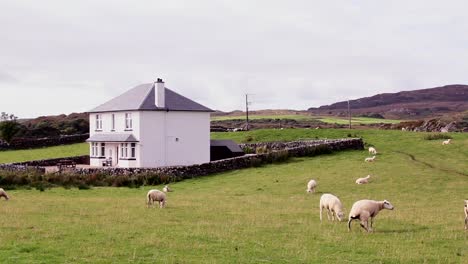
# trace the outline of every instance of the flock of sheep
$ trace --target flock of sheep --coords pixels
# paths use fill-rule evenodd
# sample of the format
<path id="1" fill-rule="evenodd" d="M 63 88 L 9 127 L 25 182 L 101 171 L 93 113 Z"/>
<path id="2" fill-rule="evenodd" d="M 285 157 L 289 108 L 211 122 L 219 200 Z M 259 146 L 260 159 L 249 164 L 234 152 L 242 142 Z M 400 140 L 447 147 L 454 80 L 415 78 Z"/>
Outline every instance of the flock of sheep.
<path id="1" fill-rule="evenodd" d="M 370 200 L 359 200 L 354 203 L 349 214 L 348 221 L 348 230 L 351 231 L 351 221 L 359 219 L 360 221 L 360 225 L 368 232 L 372 232 L 373 224 L 374 219 L 380 211 L 384 209 L 393 210 L 394 206 L 387 200 L 380 201 Z M 342 203 L 338 197 L 332 194 L 326 193 L 321 196 L 319 205 L 320 213 L 320 221 L 322 221 L 322 213 L 324 209 L 326 209 L 328 221 L 329 220 L 335 221 L 335 216 L 338 221 L 342 221 L 344 216 L 343 207 Z M 314 193 L 318 183 L 312 179 L 307 183 L 307 192 L 310 192 Z M 376 159 L 377 151 L 374 147 L 369 147 L 369 154 L 375 155 L 373 157 L 365 159 L 365 162 L 372 162 Z M 465 218 L 465 230 L 468 230 L 468 200 L 465 200 L 464 208 Z M 366 176 L 368 177 L 358 178 L 355 182 L 358 184 L 368 184 L 371 175 Z M 451 143 L 450 139 L 442 141 L 442 145 L 447 145 Z"/>
<path id="2" fill-rule="evenodd" d="M 394 206 L 387 200 L 380 201 L 370 200 L 359 200 L 354 203 L 350 211 L 348 219 L 348 230 L 351 231 L 351 221 L 359 219 L 360 221 L 360 225 L 368 232 L 372 232 L 373 222 L 374 219 L 380 211 L 384 209 L 393 210 Z M 338 197 L 332 194 L 326 193 L 321 196 L 320 201 L 320 221 L 322 221 L 322 211 L 326 209 L 328 220 L 335 220 L 342 221 L 344 216 L 343 207 L 342 203 Z M 146 203 L 148 208 L 154 205 L 157 201 L 160 209 L 166 207 L 167 197 L 166 193 L 173 191 L 167 184 L 162 191 L 155 189 L 148 191 L 146 198 Z M 311 192 L 314 193 L 318 183 L 312 179 L 307 183 L 307 192 Z M 373 155 L 373 157 L 365 159 L 365 162 L 372 162 L 376 160 L 377 151 L 374 147 L 370 147 L 368 153 Z M 465 226 L 465 230 L 468 230 L 468 200 L 464 200 Z M 356 179 L 356 184 L 368 184 L 371 174 L 366 177 Z M 0 198 L 3 197 L 8 201 L 10 198 L 4 189 L 0 188 Z M 442 141 L 442 145 L 447 145 L 451 143 L 450 139 Z"/>

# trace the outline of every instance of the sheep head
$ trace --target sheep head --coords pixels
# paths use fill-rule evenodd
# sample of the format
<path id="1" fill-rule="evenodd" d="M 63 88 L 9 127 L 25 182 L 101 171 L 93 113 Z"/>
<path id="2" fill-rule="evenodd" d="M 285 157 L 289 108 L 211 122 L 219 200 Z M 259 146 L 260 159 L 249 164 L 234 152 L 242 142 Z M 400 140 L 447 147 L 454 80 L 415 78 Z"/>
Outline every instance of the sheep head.
<path id="1" fill-rule="evenodd" d="M 336 213 L 336 215 L 339 221 L 341 222 L 344 218 L 345 214 L 343 212 L 340 212 Z"/>
<path id="2" fill-rule="evenodd" d="M 383 208 L 390 210 L 393 210 L 394 208 L 394 207 L 389 201 L 385 200 L 383 202 Z"/>

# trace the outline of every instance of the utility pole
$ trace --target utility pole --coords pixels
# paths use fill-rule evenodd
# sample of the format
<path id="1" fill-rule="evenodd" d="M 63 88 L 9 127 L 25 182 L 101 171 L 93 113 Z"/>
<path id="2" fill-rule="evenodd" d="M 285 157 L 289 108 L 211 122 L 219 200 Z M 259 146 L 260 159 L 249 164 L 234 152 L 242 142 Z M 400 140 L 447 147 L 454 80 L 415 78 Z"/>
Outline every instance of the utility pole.
<path id="1" fill-rule="evenodd" d="M 351 129 L 351 118 L 350 105 L 350 101 L 349 100 L 347 101 L 348 105 L 348 111 L 349 125 L 349 129 Z"/>
<path id="2" fill-rule="evenodd" d="M 246 130 L 248 131 L 250 129 L 249 122 L 249 111 L 248 107 L 249 103 L 248 98 L 248 94 L 245 94 L 245 98 L 246 110 Z"/>

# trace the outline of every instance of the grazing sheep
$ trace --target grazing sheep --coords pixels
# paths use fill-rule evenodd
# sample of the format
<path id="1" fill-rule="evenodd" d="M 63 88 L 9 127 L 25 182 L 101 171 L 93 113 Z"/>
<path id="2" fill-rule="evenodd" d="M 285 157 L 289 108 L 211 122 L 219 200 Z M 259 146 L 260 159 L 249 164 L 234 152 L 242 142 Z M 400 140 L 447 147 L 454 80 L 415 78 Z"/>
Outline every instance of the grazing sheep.
<path id="1" fill-rule="evenodd" d="M 147 206 L 148 208 L 155 203 L 153 202 L 156 201 L 159 203 L 159 207 L 162 208 L 164 208 L 166 204 L 166 195 L 165 193 L 155 189 L 151 190 L 147 193 Z"/>
<path id="2" fill-rule="evenodd" d="M 368 149 L 369 153 L 369 154 L 376 155 L 377 154 L 377 150 L 373 147 L 369 147 L 369 151 Z"/>
<path id="3" fill-rule="evenodd" d="M 357 184 L 367 184 L 369 179 L 371 176 L 372 175 L 369 175 L 363 178 L 358 178 L 356 181 Z"/>
<path id="4" fill-rule="evenodd" d="M 442 143 L 442 145 L 447 145 L 451 143 L 451 139 L 446 139 L 448 140 L 444 140 Z"/>
<path id="5" fill-rule="evenodd" d="M 0 188 L 0 197 L 4 197 L 7 201 L 8 200 L 10 199 L 8 195 L 4 190 L 3 188 Z"/>
<path id="6" fill-rule="evenodd" d="M 317 182 L 316 181 L 312 179 L 312 180 L 309 181 L 307 185 L 307 192 L 310 192 L 308 193 L 313 192 L 314 194 L 315 190 L 316 186 L 317 186 Z"/>
<path id="7" fill-rule="evenodd" d="M 393 210 L 394 208 L 390 202 L 386 200 L 382 201 L 366 200 L 361 200 L 354 203 L 352 207 L 349 215 L 348 228 L 349 232 L 351 229 L 351 224 L 352 220 L 359 219 L 360 221 L 360 225 L 368 232 L 372 232 L 373 220 L 379 212 L 383 209 Z M 369 217 L 370 219 L 370 227 L 369 224 Z"/>
<path id="8" fill-rule="evenodd" d="M 465 230 L 468 230 L 468 200 L 465 200 L 464 210 L 465 214 Z"/>
<path id="9" fill-rule="evenodd" d="M 332 221 L 334 221 L 336 215 L 336 218 L 340 221 L 342 221 L 344 215 L 343 211 L 343 207 L 341 202 L 338 197 L 335 196 L 331 194 L 323 194 L 320 199 L 320 221 L 322 221 L 322 212 L 323 208 L 327 209 L 327 216 L 330 221 L 330 217 L 329 213 L 331 212 L 332 217 Z"/>
<path id="10" fill-rule="evenodd" d="M 167 185 L 165 185 L 163 189 L 163 192 L 167 193 L 168 192 L 172 192 L 173 190 Z"/>
<path id="11" fill-rule="evenodd" d="M 369 158 L 371 157 L 366 158 L 365 161 L 366 162 L 374 162 L 374 161 L 376 157 L 377 156 L 372 156 L 374 157 Z"/>

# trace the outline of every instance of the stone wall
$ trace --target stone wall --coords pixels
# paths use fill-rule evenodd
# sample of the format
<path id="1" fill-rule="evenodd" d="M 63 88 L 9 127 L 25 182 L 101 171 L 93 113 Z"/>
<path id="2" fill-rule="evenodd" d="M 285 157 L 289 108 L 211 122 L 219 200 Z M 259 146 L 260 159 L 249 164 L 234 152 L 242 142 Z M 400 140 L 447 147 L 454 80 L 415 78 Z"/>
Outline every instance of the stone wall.
<path id="1" fill-rule="evenodd" d="M 311 156 L 336 151 L 353 149 L 358 150 L 362 150 L 364 146 L 362 139 L 340 139 L 336 140 L 323 140 L 305 141 L 283 142 L 254 143 L 240 145 L 254 147 L 266 145 L 272 150 L 268 153 L 262 154 L 248 154 L 244 156 L 221 160 L 211 162 L 197 165 L 154 168 L 78 168 L 73 171 L 78 174 L 101 174 L 118 175 L 151 174 L 156 174 L 168 176 L 175 180 L 190 178 L 228 171 L 257 166 L 278 161 L 283 161 L 289 157 Z"/>
<path id="2" fill-rule="evenodd" d="M 41 167 L 36 167 L 24 165 L 10 164 L 0 164 L 0 171 L 17 172 L 21 172 L 36 171 L 40 173 L 45 174 L 45 168 Z"/>
<path id="3" fill-rule="evenodd" d="M 38 167 L 55 166 L 62 161 L 66 160 L 69 161 L 75 162 L 77 164 L 84 164 L 89 165 L 90 163 L 90 159 L 89 155 L 85 155 L 81 156 L 68 157 L 52 159 L 39 160 L 16 163 L 12 164 L 13 165 L 18 165 L 34 167 Z"/>
<path id="4" fill-rule="evenodd" d="M 296 157 L 311 156 L 329 153 L 336 151 L 353 149 L 360 150 L 364 148 L 362 139 L 339 139 L 337 140 L 320 140 L 285 142 L 275 142 L 244 144 L 240 146 L 253 148 L 265 146 L 269 149 L 268 153 L 260 154 L 250 154 L 238 157 L 210 162 L 202 164 L 189 166 L 181 166 L 154 168 L 83 168 L 67 169 L 65 174 L 60 174 L 49 175 L 43 178 L 58 185 L 64 179 L 84 181 L 91 185 L 100 184 L 100 186 L 126 186 L 122 182 L 126 179 L 143 183 L 157 184 L 167 182 L 179 181 L 184 179 L 252 167 L 256 167 L 265 164 L 285 161 L 290 157 Z M 27 162 L 11 164 L 0 164 L 0 170 L 10 171 L 27 172 L 24 177 L 28 177 L 28 171 L 33 171 L 45 174 L 45 170 L 44 166 L 53 166 L 62 159 L 72 160 L 79 164 L 89 164 L 89 156 L 75 157 Z M 105 185 L 101 182 L 107 182 Z"/>
<path id="5" fill-rule="evenodd" d="M 5 142 L 0 142 L 0 150 L 19 149 L 24 149 L 44 147 L 60 145 L 78 143 L 85 142 L 86 139 L 89 138 L 89 134 L 79 134 L 75 135 L 71 135 L 55 137 L 39 138 L 34 139 L 34 138 L 30 139 L 22 138 L 13 139 L 9 145 Z"/>

